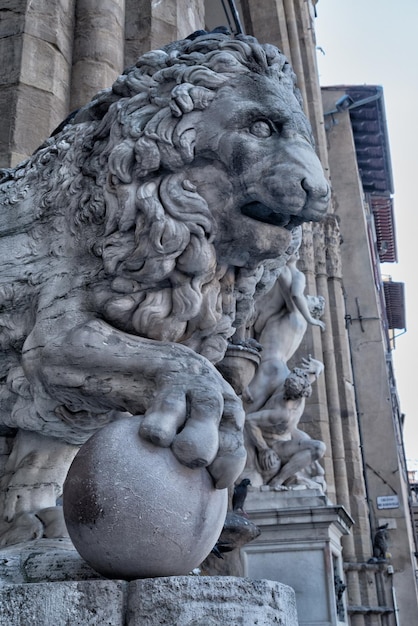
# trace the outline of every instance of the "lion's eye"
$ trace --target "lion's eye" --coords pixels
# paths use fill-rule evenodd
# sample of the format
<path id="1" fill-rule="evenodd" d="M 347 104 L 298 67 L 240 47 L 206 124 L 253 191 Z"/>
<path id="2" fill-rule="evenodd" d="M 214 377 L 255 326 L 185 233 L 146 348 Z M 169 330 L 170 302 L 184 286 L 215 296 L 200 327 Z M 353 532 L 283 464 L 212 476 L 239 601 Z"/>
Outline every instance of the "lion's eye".
<path id="1" fill-rule="evenodd" d="M 252 124 L 250 128 L 250 132 L 257 137 L 262 138 L 266 138 L 272 136 L 272 128 L 270 124 L 266 121 L 262 120 L 258 120 Z"/>

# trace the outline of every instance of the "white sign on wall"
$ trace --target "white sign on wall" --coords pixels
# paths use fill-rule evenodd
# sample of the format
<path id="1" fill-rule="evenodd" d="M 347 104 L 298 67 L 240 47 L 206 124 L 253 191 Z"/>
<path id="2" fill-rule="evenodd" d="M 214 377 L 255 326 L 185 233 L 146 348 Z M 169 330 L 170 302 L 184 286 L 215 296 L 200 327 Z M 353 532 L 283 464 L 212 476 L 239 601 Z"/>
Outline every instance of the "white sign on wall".
<path id="1" fill-rule="evenodd" d="M 391 495 L 389 496 L 378 496 L 377 499 L 377 508 L 380 509 L 390 509 L 399 508 L 399 499 L 397 495 Z"/>

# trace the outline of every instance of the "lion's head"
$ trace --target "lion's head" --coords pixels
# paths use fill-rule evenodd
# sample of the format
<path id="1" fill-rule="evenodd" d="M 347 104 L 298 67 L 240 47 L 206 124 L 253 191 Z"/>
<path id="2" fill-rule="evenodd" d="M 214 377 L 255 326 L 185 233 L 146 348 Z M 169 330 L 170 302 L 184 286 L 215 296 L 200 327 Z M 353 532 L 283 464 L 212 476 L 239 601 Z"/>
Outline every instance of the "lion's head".
<path id="1" fill-rule="evenodd" d="M 111 91 L 101 95 L 75 117 L 75 121 L 98 115 L 103 118 L 95 133 L 96 138 L 107 137 L 107 149 L 102 156 L 108 160 L 109 170 L 107 193 L 119 197 L 116 203 L 109 197 L 106 217 L 108 233 L 120 229 L 128 231 L 139 212 L 131 209 L 136 200 L 140 215 L 150 214 L 152 234 L 164 259 L 176 247 L 175 254 L 188 246 L 189 238 L 185 230 L 201 229 L 215 245 L 218 261 L 239 266 L 251 266 L 282 251 L 283 240 L 291 240 L 273 226 L 289 230 L 305 221 L 320 219 L 326 211 L 329 197 L 329 188 L 314 150 L 310 126 L 302 111 L 294 75 L 285 57 L 273 46 L 259 44 L 254 38 L 243 36 L 234 37 L 217 33 L 171 44 L 164 49 L 146 54 L 116 82 Z M 155 202 L 150 197 L 159 198 L 167 215 L 155 221 Z M 134 200 L 125 185 L 138 187 L 140 199 Z M 152 208 L 145 212 L 140 205 L 144 199 Z M 167 250 L 160 248 L 163 240 L 170 242 Z M 179 173 L 168 182 L 167 174 Z M 144 185 L 151 179 L 156 186 Z"/>
<path id="2" fill-rule="evenodd" d="M 72 257 L 75 271 L 89 263 L 89 307 L 98 308 L 105 319 L 129 332 L 160 340 L 181 341 L 215 361 L 221 359 L 228 338 L 234 331 L 234 286 L 237 270 L 259 275 L 263 261 L 283 255 L 291 241 L 291 230 L 304 221 L 320 219 L 326 212 L 329 190 L 314 150 L 310 126 L 302 111 L 294 75 L 285 57 L 273 46 L 260 44 L 252 37 L 210 33 L 178 42 L 144 55 L 116 81 L 112 88 L 98 94 L 91 103 L 79 110 L 35 154 L 25 168 L 40 189 L 41 201 L 37 209 L 42 223 L 53 223 L 48 251 L 58 259 Z M 63 245 L 61 231 L 72 232 L 72 243 Z M 41 280 L 45 281 L 45 268 L 41 268 Z"/>

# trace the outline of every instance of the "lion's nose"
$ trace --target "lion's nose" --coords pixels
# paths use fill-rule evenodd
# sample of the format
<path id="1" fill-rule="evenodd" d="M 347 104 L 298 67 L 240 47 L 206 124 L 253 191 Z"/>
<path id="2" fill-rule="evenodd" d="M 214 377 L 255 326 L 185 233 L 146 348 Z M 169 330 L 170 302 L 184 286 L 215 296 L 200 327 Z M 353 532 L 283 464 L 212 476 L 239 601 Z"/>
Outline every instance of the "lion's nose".
<path id="1" fill-rule="evenodd" d="M 315 182 L 311 181 L 306 177 L 301 181 L 301 185 L 304 190 L 312 199 L 319 200 L 323 200 L 324 202 L 328 202 L 330 195 L 330 188 L 328 183 L 324 177 L 322 181 L 315 180 Z"/>
<path id="2" fill-rule="evenodd" d="M 310 182 L 309 178 L 304 178 L 301 182 L 301 186 L 304 190 L 306 194 L 306 201 L 302 213 L 305 217 L 306 220 L 313 221 L 321 220 L 327 212 L 331 195 L 330 187 L 324 176 L 322 181 Z"/>

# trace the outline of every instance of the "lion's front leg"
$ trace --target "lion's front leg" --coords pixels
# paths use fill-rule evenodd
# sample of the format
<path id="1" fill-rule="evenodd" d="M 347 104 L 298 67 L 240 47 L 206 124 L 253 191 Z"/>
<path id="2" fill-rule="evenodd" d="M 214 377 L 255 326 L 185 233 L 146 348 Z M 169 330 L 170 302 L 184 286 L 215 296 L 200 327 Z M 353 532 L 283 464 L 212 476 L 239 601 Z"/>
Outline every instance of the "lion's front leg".
<path id="1" fill-rule="evenodd" d="M 3 504 L 2 519 L 0 523 L 0 546 L 6 546 L 45 536 L 50 537 L 63 537 L 68 536 L 63 518 L 61 507 L 56 506 L 57 499 L 62 493 L 62 486 L 71 463 L 79 447 L 67 444 L 59 440 L 43 436 L 37 433 L 20 430 L 17 435 L 2 478 L 2 490 Z"/>
<path id="2" fill-rule="evenodd" d="M 52 398 L 63 403 L 71 410 L 89 412 L 90 419 L 94 420 L 94 414 L 113 410 L 145 415 L 139 434 L 159 446 L 170 447 L 180 462 L 190 467 L 207 467 L 219 489 L 233 483 L 243 469 L 246 455 L 243 440 L 244 411 L 241 402 L 230 386 L 208 360 L 186 347 L 175 343 L 154 341 L 127 334 L 99 320 L 91 320 L 55 339 L 50 337 L 39 326 L 25 345 L 23 356 L 24 367 L 31 382 L 45 389 Z"/>

